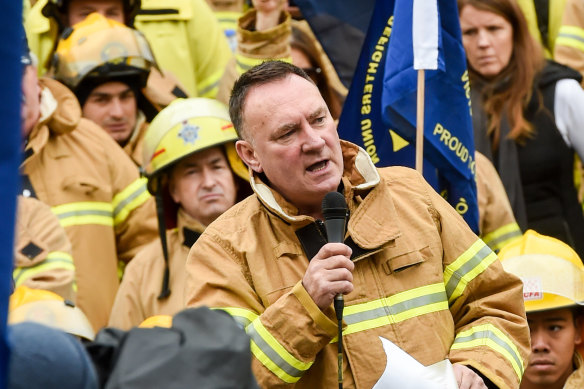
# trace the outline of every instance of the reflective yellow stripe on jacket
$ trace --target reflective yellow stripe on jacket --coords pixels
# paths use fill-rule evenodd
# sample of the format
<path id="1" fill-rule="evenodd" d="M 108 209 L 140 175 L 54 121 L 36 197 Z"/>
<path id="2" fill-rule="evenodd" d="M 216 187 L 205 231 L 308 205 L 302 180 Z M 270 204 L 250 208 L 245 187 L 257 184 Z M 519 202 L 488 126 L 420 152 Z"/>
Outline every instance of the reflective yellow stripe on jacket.
<path id="1" fill-rule="evenodd" d="M 453 262 L 444 269 L 444 283 L 448 297 L 448 302 L 451 303 L 463 294 L 467 284 L 471 281 L 497 259 L 496 254 L 479 238 L 475 243 Z"/>
<path id="2" fill-rule="evenodd" d="M 57 216 L 61 225 L 65 227 L 77 225 L 87 225 L 92 224 L 110 226 L 116 226 L 124 222 L 130 213 L 145 202 L 150 196 L 146 188 L 147 179 L 142 177 L 136 180 L 119 193 L 114 196 L 112 203 L 100 202 L 78 202 L 59 205 L 51 208 Z"/>
<path id="3" fill-rule="evenodd" d="M 506 334 L 491 324 L 484 324 L 473 327 L 468 330 L 461 332 L 457 335 L 450 350 L 457 350 L 482 346 L 488 347 L 502 355 L 512 366 L 519 379 L 520 383 L 524 370 L 523 363 L 519 351 L 515 345 Z"/>
<path id="4" fill-rule="evenodd" d="M 304 372 L 312 366 L 313 362 L 304 362 L 297 359 L 284 348 L 263 325 L 258 316 L 246 329 L 247 332 L 251 339 L 251 350 L 255 357 L 269 370 L 285 382 L 290 383 L 295 383 L 303 376 Z"/>
<path id="5" fill-rule="evenodd" d="M 555 43 L 556 45 L 560 45 L 575 48 L 581 51 L 584 51 L 584 29 L 574 26 L 560 26 L 559 33 Z"/>
<path id="6" fill-rule="evenodd" d="M 348 326 L 343 330 L 343 335 L 359 332 L 396 323 L 426 314 L 442 310 L 448 310 L 448 305 L 445 288 L 443 283 L 438 283 L 424 286 L 402 292 L 388 297 L 375 300 L 360 304 L 345 306 L 343 319 Z M 336 337 L 333 342 L 337 341 Z"/>
<path id="7" fill-rule="evenodd" d="M 198 97 L 202 97 L 213 98 L 217 95 L 218 91 L 219 85 L 220 80 L 223 74 L 223 69 L 222 69 L 215 72 L 210 76 L 202 80 L 197 83 L 197 89 Z"/>
<path id="8" fill-rule="evenodd" d="M 522 237 L 522 233 L 517 223 L 513 222 L 497 229 L 482 237 L 483 241 L 494 251 L 497 252 L 506 245 L 517 239 Z"/>
<path id="9" fill-rule="evenodd" d="M 39 274 L 52 270 L 61 269 L 75 271 L 75 268 L 72 256 L 69 253 L 56 251 L 48 254 L 45 260 L 34 266 L 30 267 L 16 267 L 13 272 L 13 279 L 16 288 L 27 280 L 34 277 Z"/>
<path id="10" fill-rule="evenodd" d="M 235 320 L 244 327 L 250 339 L 250 347 L 253 354 L 264 366 L 283 381 L 289 383 L 295 383 L 301 378 L 305 371 L 309 369 L 313 362 L 304 362 L 299 360 L 288 352 L 269 332 L 262 324 L 257 314 L 249 310 L 232 307 L 225 307 L 223 308 L 217 308 L 227 312 L 234 317 Z"/>

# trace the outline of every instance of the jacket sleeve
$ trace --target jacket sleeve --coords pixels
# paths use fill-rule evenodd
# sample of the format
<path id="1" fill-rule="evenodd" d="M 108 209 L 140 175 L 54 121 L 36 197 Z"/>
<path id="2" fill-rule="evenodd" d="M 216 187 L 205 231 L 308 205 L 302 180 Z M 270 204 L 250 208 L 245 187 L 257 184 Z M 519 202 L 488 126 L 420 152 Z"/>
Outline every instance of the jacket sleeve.
<path id="1" fill-rule="evenodd" d="M 107 153 L 110 172 L 112 192 L 113 223 L 116 236 L 116 244 L 118 259 L 124 262 L 129 262 L 134 255 L 138 252 L 140 248 L 157 237 L 157 228 L 154 199 L 146 189 L 147 178 L 140 176 L 137 168 L 130 158 L 109 135 L 99 128 L 95 126 L 94 135 L 99 137 Z"/>
<path id="2" fill-rule="evenodd" d="M 485 243 L 474 235 L 454 209 L 436 192 L 429 190 L 443 245 L 443 255 L 444 281 L 450 309 L 455 324 L 455 338 L 450 350 L 449 358 L 452 363 L 460 363 L 474 368 L 500 388 L 518 388 L 529 354 L 530 337 L 525 314 L 522 292 L 522 283 L 518 278 L 504 271 L 497 257 Z"/>
<path id="3" fill-rule="evenodd" d="M 255 291 L 243 254 L 236 253 L 220 236 L 219 231 L 214 231 L 211 224 L 191 249 L 186 263 L 187 273 L 185 300 L 189 307 L 204 305 L 214 308 L 223 309 L 232 315 L 245 329 L 251 339 L 252 369 L 261 387 L 292 387 L 312 365 L 319 351 L 325 347 L 337 333 L 337 327 L 332 308 L 324 314 L 314 303 L 300 282 L 266 308 Z"/>
<path id="4" fill-rule="evenodd" d="M 15 287 L 22 285 L 35 289 L 42 289 L 51 291 L 75 303 L 76 290 L 75 277 L 75 268 L 72 255 L 72 247 L 64 229 L 60 225 L 58 219 L 51 211 L 49 206 L 34 198 L 26 198 L 19 195 L 18 200 L 17 233 L 17 240 L 15 245 L 13 278 Z"/>
<path id="5" fill-rule="evenodd" d="M 502 247 L 516 239 L 521 237 L 522 233 L 516 221 L 504 187 L 496 170 L 488 158 L 478 152 L 475 153 L 477 173 L 477 186 L 479 210 L 480 235 L 482 239 L 494 252 L 498 252 Z"/>
<path id="6" fill-rule="evenodd" d="M 554 51 L 554 59 L 558 62 L 568 66 L 576 70 L 584 76 L 584 46 L 582 42 L 584 41 L 584 3 L 580 0 L 567 0 L 565 7 L 561 25 L 555 42 Z"/>

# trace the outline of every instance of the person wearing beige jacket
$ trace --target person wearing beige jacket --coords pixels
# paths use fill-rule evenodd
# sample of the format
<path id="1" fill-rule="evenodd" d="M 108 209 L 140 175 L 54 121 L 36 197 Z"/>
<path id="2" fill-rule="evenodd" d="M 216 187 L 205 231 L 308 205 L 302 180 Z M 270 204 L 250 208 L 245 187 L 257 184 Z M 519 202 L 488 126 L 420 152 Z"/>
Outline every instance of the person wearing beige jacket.
<path id="1" fill-rule="evenodd" d="M 316 86 L 300 68 L 280 61 L 268 61 L 249 70 L 236 81 L 230 103 L 230 116 L 242 140 L 236 143 L 238 154 L 250 169 L 250 182 L 255 194 L 231 208 L 206 228 L 189 253 L 185 294 L 187 306 L 206 306 L 227 311 L 243 325 L 251 339 L 252 368 L 261 387 L 329 388 L 338 386 L 337 323 L 331 302 L 337 294 L 344 294 L 342 369 L 345 388 L 371 388 L 379 380 L 386 366 L 383 340 L 392 342 L 425 366 L 450 359 L 459 388 L 518 388 L 529 351 L 529 335 L 522 298 L 522 284 L 518 278 L 504 272 L 495 254 L 473 233 L 455 210 L 412 169 L 397 167 L 377 169 L 363 149 L 339 139 L 334 122 Z M 344 243 L 326 243 L 321 205 L 325 195 L 333 190 L 343 194 L 350 214 Z"/>

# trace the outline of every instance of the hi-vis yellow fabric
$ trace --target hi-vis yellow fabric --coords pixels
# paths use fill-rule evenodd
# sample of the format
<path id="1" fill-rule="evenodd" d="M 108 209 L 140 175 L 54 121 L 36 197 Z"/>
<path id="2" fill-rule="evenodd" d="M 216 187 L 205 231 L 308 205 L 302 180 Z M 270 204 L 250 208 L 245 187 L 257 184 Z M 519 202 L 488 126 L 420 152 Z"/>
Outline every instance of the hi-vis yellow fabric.
<path id="1" fill-rule="evenodd" d="M 145 178 L 140 178 L 135 165 L 119 146 L 105 131 L 86 119 L 81 119 L 81 110 L 75 96 L 63 85 L 53 80 L 42 79 L 41 119 L 30 134 L 25 152 L 26 157 L 21 166 L 21 172 L 28 176 L 38 198 L 49 205 L 68 235 L 71 242 L 77 282 L 77 304 L 84 312 L 96 330 L 106 325 L 118 285 L 117 265 L 118 259 L 127 263 L 141 247 L 156 237 L 156 219 L 153 199 L 147 191 Z"/>
<path id="2" fill-rule="evenodd" d="M 425 366 L 446 359 L 471 366 L 501 388 L 517 388 L 529 350 L 529 332 L 525 317 L 520 279 L 504 272 L 496 256 L 483 241 L 473 234 L 458 214 L 412 169 L 397 167 L 376 169 L 364 150 L 342 141 L 345 169 L 343 180 L 344 192 L 351 214 L 347 233 L 363 252 L 356 257 L 353 277 L 354 291 L 345 296 L 343 339 L 344 388 L 371 388 L 386 367 L 385 354 L 379 336 L 389 339 Z M 337 387 L 337 322 L 332 306 L 321 312 L 301 283 L 309 262 L 294 232 L 315 221 L 310 217 L 297 214 L 297 210 L 256 176 L 251 177 L 255 194 L 234 206 L 208 227 L 192 248 L 187 259 L 187 282 L 185 292 L 187 306 L 206 305 L 229 312 L 250 334 L 253 356 L 252 367 L 261 387 L 328 388 Z"/>

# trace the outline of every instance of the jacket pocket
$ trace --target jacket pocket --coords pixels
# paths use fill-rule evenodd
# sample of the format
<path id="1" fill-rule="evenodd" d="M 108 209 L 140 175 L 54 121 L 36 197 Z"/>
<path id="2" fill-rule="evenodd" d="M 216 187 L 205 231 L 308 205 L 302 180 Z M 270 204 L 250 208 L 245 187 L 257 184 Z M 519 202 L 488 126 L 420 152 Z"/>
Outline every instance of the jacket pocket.
<path id="1" fill-rule="evenodd" d="M 63 191 L 69 199 L 66 202 L 91 201 L 95 201 L 111 203 L 112 199 L 112 190 L 111 186 L 99 181 L 92 177 L 78 176 L 70 176 L 64 178 L 61 185 Z"/>
<path id="2" fill-rule="evenodd" d="M 423 252 L 427 247 L 423 248 L 395 256 L 387 260 L 384 265 L 384 271 L 391 273 L 397 273 L 405 270 L 411 267 L 416 266 L 424 262 L 425 258 Z"/>

